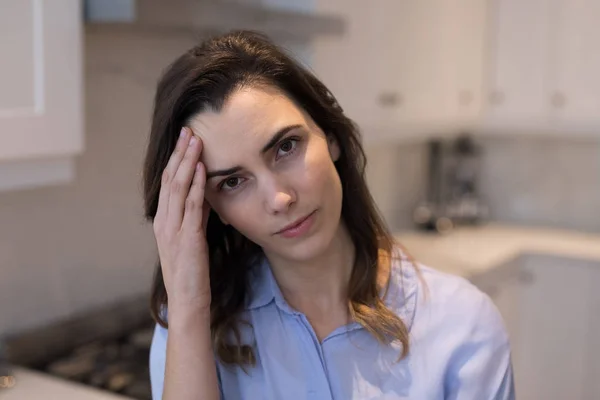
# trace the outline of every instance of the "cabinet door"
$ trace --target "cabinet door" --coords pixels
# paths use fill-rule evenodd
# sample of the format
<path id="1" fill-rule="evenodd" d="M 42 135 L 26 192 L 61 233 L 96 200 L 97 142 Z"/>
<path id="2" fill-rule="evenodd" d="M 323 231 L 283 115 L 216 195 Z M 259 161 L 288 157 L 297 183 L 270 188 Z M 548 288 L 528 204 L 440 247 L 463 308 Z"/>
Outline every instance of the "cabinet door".
<path id="1" fill-rule="evenodd" d="M 451 84 L 448 100 L 449 113 L 464 126 L 475 124 L 481 118 L 482 106 L 487 99 L 484 84 L 484 76 L 487 44 L 486 37 L 487 30 L 488 0 L 446 0 L 451 7 L 446 16 L 451 19 L 450 30 L 447 37 L 451 38 L 452 42 L 446 41 L 446 45 L 453 50 L 448 62 L 444 63 L 450 71 L 449 76 Z"/>
<path id="2" fill-rule="evenodd" d="M 81 13 L 79 0 L 2 0 L 0 12 L 0 53 L 2 57 L 0 64 L 0 161 L 12 161 L 28 159 L 34 157 L 53 157 L 77 154 L 83 148 L 83 127 L 81 33 Z"/>
<path id="3" fill-rule="evenodd" d="M 386 15 L 386 24 L 389 35 L 389 51 L 386 55 L 387 79 L 390 83 L 389 91 L 395 93 L 398 99 L 393 118 L 399 126 L 422 126 L 455 133 L 455 128 L 475 123 L 480 112 L 486 17 L 486 0 L 422 0 L 418 1 L 390 1 L 390 10 Z"/>
<path id="4" fill-rule="evenodd" d="M 318 12 L 330 13 L 342 16 L 346 22 L 346 31 L 342 37 L 318 37 L 314 39 L 312 60 L 313 70 L 334 95 L 344 110 L 347 116 L 356 121 L 363 130 L 367 141 L 369 136 L 374 134 L 375 127 L 383 123 L 386 102 L 390 100 L 385 98 L 387 86 L 382 73 L 385 58 L 389 52 L 384 50 L 386 39 L 385 27 L 381 23 L 386 13 L 386 0 L 375 0 L 368 4 L 360 0 L 329 0 L 317 2 L 316 8 Z"/>
<path id="5" fill-rule="evenodd" d="M 531 400 L 596 399 L 600 393 L 600 385 L 596 382 L 600 369 L 600 347 L 596 343 L 600 328 L 599 308 L 600 296 L 596 288 L 600 270 L 598 265 L 592 267 L 588 261 L 541 255 L 527 255 L 473 278 L 473 283 L 490 296 L 503 316 L 510 337 L 516 393 L 519 400 Z"/>
<path id="6" fill-rule="evenodd" d="M 550 400 L 577 399 L 590 399 L 585 396 L 586 356 L 589 350 L 587 344 L 589 337 L 589 322 L 591 311 L 590 296 L 594 289 L 594 283 L 591 274 L 592 270 L 586 262 L 547 256 L 531 256 L 526 262 L 526 267 L 532 272 L 533 278 L 532 283 L 525 287 L 521 296 L 519 330 L 518 335 L 519 347 L 514 359 L 518 399 L 529 400 L 545 399 Z"/>
<path id="7" fill-rule="evenodd" d="M 394 115 L 395 122 L 402 124 L 411 124 L 434 123 L 445 120 L 451 116 L 450 104 L 453 97 L 450 93 L 453 85 L 446 63 L 453 58 L 454 47 L 451 38 L 444 34 L 450 30 L 450 21 L 447 16 L 451 5 L 441 0 L 397 1 L 392 0 L 385 20 L 388 34 L 387 74 L 390 85 L 388 91 L 393 93 L 399 99 Z"/>
<path id="8" fill-rule="evenodd" d="M 600 125 L 600 47 L 600 3 L 596 0 L 553 0 L 553 12 L 555 20 L 555 36 L 553 40 L 555 47 L 552 62 L 556 69 L 556 75 L 550 99 L 556 121 L 567 125 L 571 128 L 587 130 L 592 129 L 597 132 Z"/>
<path id="9" fill-rule="evenodd" d="M 589 304 L 588 325 L 588 330 L 586 345 L 586 357 L 584 367 L 585 375 L 585 386 L 584 399 L 600 399 L 600 344 L 598 340 L 600 337 L 600 292 L 597 288 L 600 277 L 600 262 L 590 262 L 590 287 L 591 287 Z"/>
<path id="10" fill-rule="evenodd" d="M 513 356 L 519 353 L 519 345 L 520 313 L 524 288 L 530 280 L 529 275 L 523 269 L 519 259 L 516 259 L 494 269 L 478 275 L 471 280 L 474 284 L 491 298 L 501 314 L 510 338 Z"/>
<path id="11" fill-rule="evenodd" d="M 550 43 L 550 12 L 551 0 L 490 0 L 490 40 L 489 97 L 490 105 L 485 123 L 493 125 L 526 127 L 531 128 L 547 125 L 550 113 L 550 109 L 548 104 L 550 72 L 548 67 Z"/>

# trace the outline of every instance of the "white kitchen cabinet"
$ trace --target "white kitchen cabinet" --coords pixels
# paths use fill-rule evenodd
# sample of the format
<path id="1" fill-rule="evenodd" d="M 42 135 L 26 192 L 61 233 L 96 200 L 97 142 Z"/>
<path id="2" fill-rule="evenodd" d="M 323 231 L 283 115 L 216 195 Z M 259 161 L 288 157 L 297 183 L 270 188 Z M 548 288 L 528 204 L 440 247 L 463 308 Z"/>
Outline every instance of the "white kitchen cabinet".
<path id="1" fill-rule="evenodd" d="M 317 37 L 313 43 L 312 69 L 334 95 L 347 116 L 353 119 L 363 128 L 375 126 L 385 121 L 385 93 L 389 86 L 383 73 L 387 55 L 391 52 L 384 45 L 386 38 L 385 26 L 381 23 L 385 18 L 387 0 L 374 0 L 367 8 L 361 0 L 328 0 L 316 2 L 317 12 L 333 13 L 345 19 L 346 31 L 342 37 Z"/>
<path id="2" fill-rule="evenodd" d="M 472 282 L 491 297 L 503 317 L 506 328 L 511 339 L 511 348 L 514 354 L 519 354 L 519 342 L 517 338 L 520 316 L 519 312 L 525 285 L 531 280 L 530 272 L 524 270 L 520 257 L 513 260 L 484 273 L 476 276 L 472 278 Z"/>
<path id="3" fill-rule="evenodd" d="M 348 31 L 344 37 L 318 39 L 314 50 L 314 70 L 336 96 L 348 115 L 359 123 L 367 141 L 396 141 L 414 137 L 441 136 L 465 130 L 481 133 L 598 134 L 600 130 L 600 23 L 600 3 L 596 0 L 429 0 L 411 1 L 377 0 L 368 4 L 355 0 L 316 1 L 316 9 L 342 15 L 348 21 Z"/>
<path id="4" fill-rule="evenodd" d="M 600 281 L 600 266 L 597 266 L 591 273 L 590 283 L 593 287 L 592 293 L 590 297 L 589 306 L 590 313 L 589 318 L 589 329 L 586 340 L 587 351 L 585 357 L 585 381 L 586 383 L 584 395 L 584 399 L 600 399 L 600 364 L 600 347 L 598 344 L 598 338 L 600 338 L 600 292 L 597 288 Z"/>
<path id="5" fill-rule="evenodd" d="M 424 133 L 442 135 L 473 126 L 479 116 L 482 97 L 482 80 L 485 46 L 486 0 L 433 0 L 411 1 L 377 0 L 366 5 L 360 1 L 317 1 L 317 10 L 343 15 L 348 25 L 346 35 L 341 38 L 318 38 L 314 46 L 313 69 L 334 94 L 348 115 L 362 128 L 366 141 L 377 141 L 420 136 Z"/>
<path id="6" fill-rule="evenodd" d="M 600 26 L 597 22 L 600 17 L 600 3 L 595 0 L 527 0 L 490 0 L 489 62 L 487 84 L 489 88 L 489 102 L 485 109 L 485 118 L 481 121 L 482 131 L 544 133 L 574 135 L 600 132 L 600 46 L 598 39 L 600 35 Z"/>
<path id="7" fill-rule="evenodd" d="M 390 10 L 386 15 L 386 30 L 389 36 L 389 57 L 386 61 L 387 70 L 386 74 L 389 84 L 389 90 L 399 99 L 392 109 L 392 120 L 393 124 L 439 122 L 449 117 L 449 99 L 452 95 L 448 64 L 452 62 L 452 46 L 448 46 L 448 37 L 443 37 L 450 27 L 450 21 L 444 2 L 428 0 L 414 2 L 408 1 L 390 1 Z"/>
<path id="8" fill-rule="evenodd" d="M 489 28 L 487 19 L 489 12 L 488 2 L 484 0 L 447 0 L 446 4 L 448 14 L 452 16 L 452 22 L 449 28 L 451 40 L 446 41 L 445 46 L 450 49 L 450 60 L 454 61 L 447 64 L 450 86 L 448 100 L 451 117 L 458 116 L 458 120 L 465 126 L 471 126 L 482 117 L 482 109 L 487 100 L 487 90 L 484 79 L 487 57 L 487 47 L 486 35 Z"/>
<path id="9" fill-rule="evenodd" d="M 600 265 L 588 261 L 532 254 L 520 257 L 512 262 L 473 278 L 473 282 L 490 295 L 504 317 L 510 337 L 512 350 L 515 382 L 517 397 L 522 400 L 561 400 L 565 399 L 582 400 L 600 398 L 600 386 L 594 373 L 600 370 L 598 359 L 600 348 L 596 339 L 600 328 L 597 315 L 600 302 L 597 287 L 600 276 Z"/>
<path id="10" fill-rule="evenodd" d="M 484 36 L 486 9 L 486 2 L 481 0 L 424 0 L 419 2 L 401 1 L 391 1 L 391 12 L 386 13 L 387 21 L 387 31 L 391 36 L 389 43 L 389 60 L 386 64 L 387 68 L 386 75 L 392 89 L 396 92 L 399 100 L 393 111 L 393 125 L 419 125 L 446 130 L 456 129 L 463 125 L 468 126 L 474 123 L 479 116 L 481 100 L 481 90 L 484 53 Z"/>
<path id="11" fill-rule="evenodd" d="M 551 0 L 490 0 L 488 47 L 489 59 L 487 81 L 488 92 L 485 117 L 482 122 L 487 127 L 503 129 L 537 127 L 548 124 L 550 116 L 550 109 L 548 101 L 552 76 L 549 66 L 551 44 L 549 40 L 551 33 Z"/>
<path id="12" fill-rule="evenodd" d="M 550 101 L 553 111 L 553 121 L 561 125 L 572 127 L 576 130 L 598 130 L 600 126 L 600 77 L 598 73 L 600 69 L 600 26 L 598 22 L 600 18 L 600 3 L 596 0 L 553 0 L 554 31 L 551 40 L 555 47 L 551 61 L 551 65 L 555 66 L 555 78 L 552 83 Z"/>
<path id="13" fill-rule="evenodd" d="M 4 177 L 0 187 L 25 185 L 60 180 L 59 174 L 64 177 L 65 166 L 70 163 L 69 159 L 83 151 L 82 44 L 82 26 L 81 5 L 79 0 L 54 0 L 50 2 L 42 0 L 3 0 L 0 6 L 0 53 L 2 57 L 0 64 L 0 176 Z M 15 183 L 11 176 L 21 176 Z M 30 168 L 26 161 L 30 161 L 34 167 Z M 39 170 L 46 170 L 40 176 Z M 10 171 L 18 171 L 15 175 Z"/>

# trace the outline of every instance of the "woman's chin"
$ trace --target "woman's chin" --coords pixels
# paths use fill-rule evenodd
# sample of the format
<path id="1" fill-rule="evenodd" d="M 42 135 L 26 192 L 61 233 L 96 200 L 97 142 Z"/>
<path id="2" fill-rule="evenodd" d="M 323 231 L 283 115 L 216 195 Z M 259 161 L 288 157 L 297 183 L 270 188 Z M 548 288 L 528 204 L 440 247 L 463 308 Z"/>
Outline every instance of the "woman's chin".
<path id="1" fill-rule="evenodd" d="M 291 240 L 278 240 L 271 244 L 270 251 L 285 259 L 296 262 L 305 262 L 316 259 L 322 254 L 326 253 L 332 242 L 336 231 L 335 229 L 323 229 L 323 227 L 318 227 L 321 229 L 316 229 L 305 237 L 299 238 L 295 238 Z"/>

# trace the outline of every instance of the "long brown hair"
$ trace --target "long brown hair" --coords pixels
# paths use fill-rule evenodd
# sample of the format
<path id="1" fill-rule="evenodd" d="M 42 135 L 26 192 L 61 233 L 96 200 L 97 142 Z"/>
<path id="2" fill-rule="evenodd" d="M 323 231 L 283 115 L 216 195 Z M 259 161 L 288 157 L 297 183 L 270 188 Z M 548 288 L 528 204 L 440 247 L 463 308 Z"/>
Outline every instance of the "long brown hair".
<path id="1" fill-rule="evenodd" d="M 399 341 L 402 345 L 402 358 L 407 354 L 409 346 L 407 327 L 397 315 L 386 307 L 381 297 L 377 279 L 383 261 L 381 254 L 392 255 L 394 243 L 391 235 L 376 207 L 365 180 L 366 158 L 358 128 L 344 113 L 329 90 L 315 76 L 263 35 L 249 31 L 236 31 L 211 38 L 194 47 L 178 58 L 168 67 L 159 81 L 154 101 L 154 112 L 144 168 L 144 197 L 146 218 L 152 222 L 157 210 L 162 173 L 175 146 L 180 129 L 196 114 L 207 109 L 220 110 L 227 99 L 238 88 L 255 85 L 272 85 L 287 95 L 306 111 L 324 132 L 335 137 L 341 149 L 341 155 L 335 164 L 342 183 L 342 217 L 355 247 L 356 257 L 349 287 L 349 306 L 351 316 L 381 342 Z M 222 362 L 243 366 L 256 363 L 252 347 L 241 343 L 238 317 L 244 306 L 248 290 L 248 271 L 262 252 L 260 247 L 246 238 L 229 225 L 224 225 L 211 210 L 207 228 L 211 295 L 211 327 L 213 346 Z M 151 313 L 156 322 L 166 328 L 168 324 L 162 313 L 168 302 L 159 261 L 155 272 L 151 297 Z M 224 339 L 231 334 L 238 339 L 233 345 Z"/>

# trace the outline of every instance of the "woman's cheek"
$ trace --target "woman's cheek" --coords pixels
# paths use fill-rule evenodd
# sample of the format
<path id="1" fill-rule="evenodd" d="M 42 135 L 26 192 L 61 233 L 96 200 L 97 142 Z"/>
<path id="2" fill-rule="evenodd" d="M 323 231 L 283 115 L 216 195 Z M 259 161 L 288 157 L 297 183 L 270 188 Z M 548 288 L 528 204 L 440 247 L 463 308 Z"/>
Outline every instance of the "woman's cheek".
<path id="1" fill-rule="evenodd" d="M 328 158 L 328 153 L 324 157 L 320 157 L 312 162 L 307 169 L 307 184 L 314 189 L 318 187 L 326 190 L 330 189 L 332 182 L 334 182 L 337 175 L 335 168 L 330 162 Z"/>
<path id="2" fill-rule="evenodd" d="M 254 221 L 258 218 L 256 210 L 253 209 L 253 202 L 247 199 L 245 201 L 240 196 L 233 198 L 233 197 L 222 201 L 220 205 L 222 219 L 224 219 L 241 233 L 245 235 L 252 235 L 257 226 L 261 226 L 260 221 Z"/>

